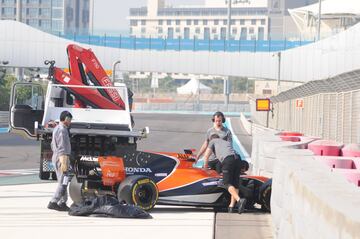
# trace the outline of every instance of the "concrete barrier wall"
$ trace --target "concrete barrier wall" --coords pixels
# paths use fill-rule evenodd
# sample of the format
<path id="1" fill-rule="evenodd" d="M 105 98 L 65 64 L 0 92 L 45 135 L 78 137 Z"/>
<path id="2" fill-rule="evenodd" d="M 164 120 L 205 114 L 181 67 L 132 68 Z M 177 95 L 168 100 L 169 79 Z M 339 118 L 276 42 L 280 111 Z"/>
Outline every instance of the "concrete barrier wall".
<path id="1" fill-rule="evenodd" d="M 271 132 L 275 133 L 279 131 L 277 131 L 269 128 L 267 128 L 259 124 L 257 124 L 253 122 L 247 118 L 246 117 L 242 112 L 240 115 L 240 120 L 243 126 L 249 135 L 251 135 L 264 132 L 264 131 Z"/>
<path id="2" fill-rule="evenodd" d="M 260 175 L 268 176 L 273 178 L 273 185 L 271 203 L 272 214 L 275 238 L 360 238 L 360 188 L 347 181 L 345 177 L 335 170 L 333 170 L 318 160 L 316 158 L 310 150 L 304 149 L 314 139 L 303 137 L 301 142 L 295 142 L 281 141 L 280 137 L 273 133 L 264 131 L 265 132 L 253 135 L 253 145 L 252 160 L 255 174 Z"/>
<path id="3" fill-rule="evenodd" d="M 360 190 L 354 185 L 348 182 L 342 175 L 332 172 L 330 168 L 317 161 L 311 156 L 298 156 L 290 157 L 279 156 L 276 161 L 274 169 L 272 195 L 271 204 L 275 238 L 360 238 Z"/>

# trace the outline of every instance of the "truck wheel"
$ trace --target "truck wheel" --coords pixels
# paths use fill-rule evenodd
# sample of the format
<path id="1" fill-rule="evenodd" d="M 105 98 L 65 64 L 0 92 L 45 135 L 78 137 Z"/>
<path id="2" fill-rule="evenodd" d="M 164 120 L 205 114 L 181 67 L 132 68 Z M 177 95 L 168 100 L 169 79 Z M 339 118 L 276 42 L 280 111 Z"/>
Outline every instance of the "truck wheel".
<path id="1" fill-rule="evenodd" d="M 49 167 L 49 162 L 47 158 L 49 150 L 52 154 L 50 143 L 51 142 L 45 141 L 41 141 L 40 150 L 41 154 L 40 157 L 39 174 L 39 178 L 42 180 L 49 180 L 51 175 L 51 173 Z M 43 170 L 45 169 L 46 171 Z"/>
<path id="2" fill-rule="evenodd" d="M 80 203 L 84 199 L 82 191 L 83 187 L 83 183 L 79 183 L 77 180 L 76 176 L 74 176 L 71 181 L 69 187 L 69 191 L 70 197 L 74 203 Z"/>
<path id="3" fill-rule="evenodd" d="M 44 165 L 44 161 L 42 157 L 41 156 L 40 161 L 39 177 L 42 180 L 49 180 L 50 176 L 50 172 L 44 172 L 43 169 Z"/>
<path id="4" fill-rule="evenodd" d="M 51 175 L 52 180 L 55 180 L 56 182 L 57 178 L 56 172 L 52 172 Z"/>
<path id="5" fill-rule="evenodd" d="M 271 200 L 272 182 L 272 179 L 270 179 L 267 181 L 260 187 L 259 192 L 259 201 L 261 202 L 262 210 L 270 212 L 271 210 L 270 202 Z"/>
<path id="6" fill-rule="evenodd" d="M 158 198 L 158 189 L 155 182 L 150 178 L 146 176 L 138 175 L 134 175 L 132 176 L 126 177 L 124 181 L 120 183 L 117 193 L 117 195 L 119 202 L 124 202 L 127 204 L 135 205 L 145 210 L 149 210 L 153 208 L 157 202 Z"/>

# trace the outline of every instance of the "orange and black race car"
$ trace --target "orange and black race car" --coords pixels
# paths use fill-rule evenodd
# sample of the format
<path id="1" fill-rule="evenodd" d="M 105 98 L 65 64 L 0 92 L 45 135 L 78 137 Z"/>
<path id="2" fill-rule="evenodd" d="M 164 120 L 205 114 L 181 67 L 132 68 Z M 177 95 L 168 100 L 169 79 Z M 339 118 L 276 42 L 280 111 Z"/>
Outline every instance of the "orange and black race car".
<path id="1" fill-rule="evenodd" d="M 212 207 L 218 209 L 227 208 L 230 199 L 230 195 L 222 185 L 222 178 L 216 171 L 200 168 L 193 167 L 194 159 L 191 150 L 185 150 L 184 154 L 161 152 L 156 152 L 128 151 L 118 152 L 116 157 L 112 156 L 104 157 L 97 157 L 81 155 L 72 161 L 72 165 L 75 176 L 71 179 L 69 190 L 70 196 L 74 202 L 79 202 L 85 197 L 93 195 L 111 194 L 117 197 L 120 202 L 136 205 L 146 210 L 150 210 L 157 204 Z M 241 175 L 240 196 L 248 198 L 247 208 L 253 208 L 255 203 L 259 204 L 264 211 L 270 211 L 271 183 L 271 179 L 259 176 L 253 176 Z"/>

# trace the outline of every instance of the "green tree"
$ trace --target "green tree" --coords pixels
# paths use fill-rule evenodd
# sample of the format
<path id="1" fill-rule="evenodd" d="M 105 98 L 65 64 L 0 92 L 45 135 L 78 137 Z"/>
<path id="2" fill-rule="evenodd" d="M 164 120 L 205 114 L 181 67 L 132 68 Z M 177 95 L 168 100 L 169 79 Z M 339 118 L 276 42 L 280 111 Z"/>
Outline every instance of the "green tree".
<path id="1" fill-rule="evenodd" d="M 12 84 L 16 81 L 16 78 L 13 76 L 4 74 L 0 80 L 0 110 L 3 111 L 7 111 L 9 108 L 10 96 L 10 92 Z"/>
<path id="2" fill-rule="evenodd" d="M 162 79 L 159 79 L 159 87 L 158 91 L 161 92 L 167 93 L 168 92 L 176 92 L 176 88 L 178 87 L 175 82 L 174 79 L 169 76 L 166 77 Z"/>

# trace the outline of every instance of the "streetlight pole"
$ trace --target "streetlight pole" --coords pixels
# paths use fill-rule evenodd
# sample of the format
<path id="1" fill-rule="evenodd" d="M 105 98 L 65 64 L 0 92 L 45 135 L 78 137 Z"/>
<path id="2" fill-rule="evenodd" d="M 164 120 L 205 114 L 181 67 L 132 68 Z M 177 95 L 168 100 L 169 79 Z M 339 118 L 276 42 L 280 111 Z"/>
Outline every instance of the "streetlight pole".
<path id="1" fill-rule="evenodd" d="M 22 2 L 23 1 L 19 0 L 16 3 L 16 21 L 21 22 L 22 22 Z M 15 74 L 17 78 L 17 80 L 22 81 L 23 79 L 24 72 L 23 69 L 24 68 L 18 67 L 16 68 L 15 69 Z"/>
<path id="2" fill-rule="evenodd" d="M 91 35 L 94 35 L 94 7 L 95 3 L 93 2 L 96 0 L 90 0 L 91 17 Z"/>
<path id="3" fill-rule="evenodd" d="M 22 1 L 20 0 L 16 2 L 16 21 L 17 21 L 21 22 L 22 20 Z"/>
<path id="4" fill-rule="evenodd" d="M 227 46 L 231 45 L 230 44 L 231 32 L 231 16 L 232 4 L 232 0 L 227 0 L 228 4 L 228 8 L 227 11 L 228 15 L 227 24 Z M 224 81 L 224 85 L 225 101 L 225 106 L 228 107 L 229 101 L 229 77 L 226 77 Z"/>
<path id="5" fill-rule="evenodd" d="M 228 12 L 227 27 L 227 40 L 230 40 L 231 36 L 231 16 L 232 4 L 232 0 L 227 0 L 228 2 L 228 7 L 227 14 Z"/>
<path id="6" fill-rule="evenodd" d="M 116 82 L 115 81 L 116 66 L 118 64 L 122 62 L 119 60 L 118 60 L 113 63 L 112 74 L 112 83 Z"/>
<path id="7" fill-rule="evenodd" d="M 319 7 L 318 16 L 318 20 L 317 35 L 317 40 L 319 41 L 321 38 L 321 6 L 322 0 L 319 0 Z"/>
<path id="8" fill-rule="evenodd" d="M 278 72 L 277 87 L 277 94 L 281 93 L 280 92 L 280 84 L 281 68 L 281 52 L 279 52 L 277 53 L 278 59 Z"/>

